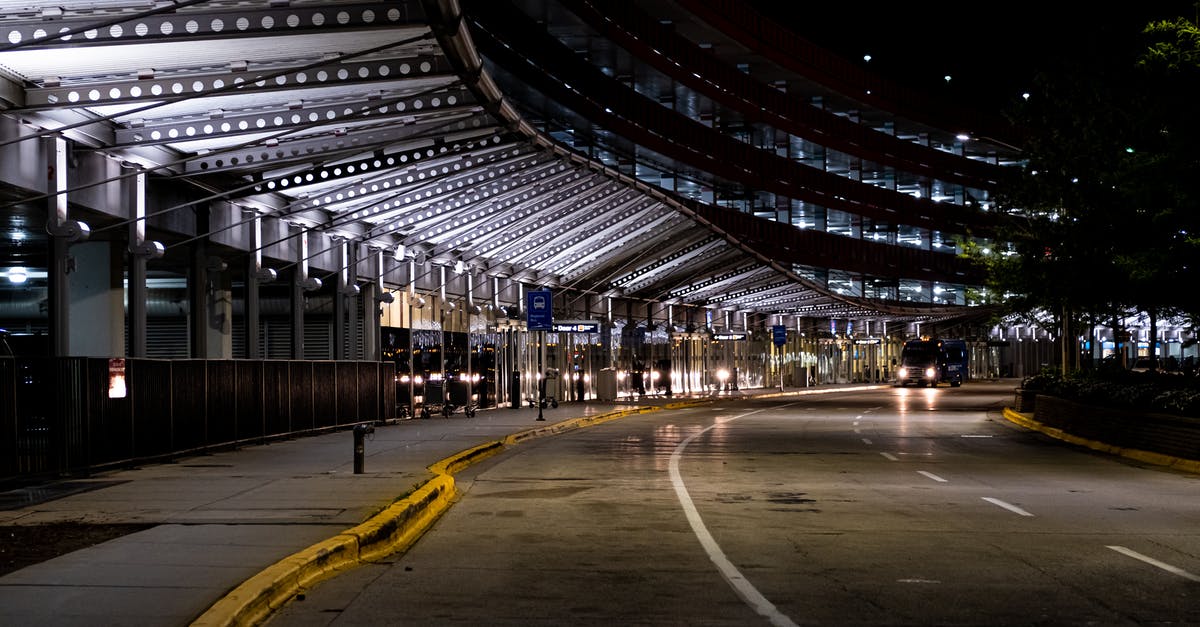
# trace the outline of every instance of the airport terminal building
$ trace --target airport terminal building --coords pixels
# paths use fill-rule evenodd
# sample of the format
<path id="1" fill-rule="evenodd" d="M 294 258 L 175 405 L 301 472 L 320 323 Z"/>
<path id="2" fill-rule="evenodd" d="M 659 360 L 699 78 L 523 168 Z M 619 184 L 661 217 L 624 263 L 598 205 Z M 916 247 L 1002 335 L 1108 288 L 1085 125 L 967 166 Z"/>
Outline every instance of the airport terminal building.
<path id="1" fill-rule="evenodd" d="M 576 0 L 341 2 L 147 2 L 95 0 L 42 6 L 7 2 L 0 21 L 0 217 L 0 321 L 15 355 L 4 377 L 52 386 L 63 398 L 37 416 L 15 382 L 1 421 L 15 434 L 34 419 L 63 434 L 109 432 L 54 452 L 59 466 L 157 454 L 414 412 L 435 393 L 484 406 L 523 405 L 551 381 L 558 401 L 888 380 L 903 341 L 927 335 L 967 339 L 972 377 L 1022 376 L 1057 358 L 1050 336 L 1031 328 L 995 325 L 977 302 L 981 273 L 959 255 L 964 242 L 996 247 L 997 193 L 1022 161 L 997 117 L 960 109 L 871 74 L 731 0 L 667 0 L 626 4 Z"/>

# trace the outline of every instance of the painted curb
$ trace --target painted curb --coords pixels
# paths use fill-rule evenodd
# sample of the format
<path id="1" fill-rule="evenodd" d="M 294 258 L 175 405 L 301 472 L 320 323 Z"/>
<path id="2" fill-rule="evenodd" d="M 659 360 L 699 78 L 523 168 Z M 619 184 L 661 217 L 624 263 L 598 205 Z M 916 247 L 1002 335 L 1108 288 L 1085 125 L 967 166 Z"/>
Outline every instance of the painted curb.
<path id="1" fill-rule="evenodd" d="M 524 441 L 595 425 L 631 415 L 657 411 L 661 408 L 640 406 L 565 421 L 520 432 L 458 452 L 427 467 L 435 475 L 405 497 L 359 525 L 280 560 L 244 582 L 220 599 L 192 623 L 190 627 L 222 627 L 259 624 L 303 590 L 345 569 L 376 560 L 411 546 L 452 503 L 456 493 L 453 474 Z M 709 401 L 689 401 L 663 406 L 672 409 L 702 405 Z"/>
<path id="2" fill-rule="evenodd" d="M 453 476 L 437 475 L 416 489 L 413 493 L 357 526 L 282 559 L 244 582 L 213 605 L 190 625 L 200 627 L 258 624 L 284 605 L 300 591 L 344 569 L 377 559 L 410 546 L 420 535 L 450 504 L 455 491 Z"/>
<path id="3" fill-rule="evenodd" d="M 1004 418 L 1015 424 L 1039 432 L 1056 439 L 1072 444 L 1085 447 L 1096 451 L 1119 456 L 1145 463 L 1167 467 L 1200 475 L 1200 461 L 1185 459 L 1138 449 L 1121 447 L 1077 436 L 1057 428 L 1048 426 L 1035 420 L 1032 414 L 1018 412 L 1006 406 L 1003 411 Z"/>

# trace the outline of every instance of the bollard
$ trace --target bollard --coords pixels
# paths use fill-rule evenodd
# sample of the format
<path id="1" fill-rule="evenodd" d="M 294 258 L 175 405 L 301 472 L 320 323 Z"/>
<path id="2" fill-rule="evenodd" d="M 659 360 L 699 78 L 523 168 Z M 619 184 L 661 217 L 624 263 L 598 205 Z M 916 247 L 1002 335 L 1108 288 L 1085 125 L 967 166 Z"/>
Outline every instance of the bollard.
<path id="1" fill-rule="evenodd" d="M 365 435 L 369 433 L 374 433 L 374 427 L 369 425 L 360 424 L 353 427 L 353 434 L 354 456 L 353 463 L 354 467 L 353 474 L 363 474 L 365 462 Z"/>

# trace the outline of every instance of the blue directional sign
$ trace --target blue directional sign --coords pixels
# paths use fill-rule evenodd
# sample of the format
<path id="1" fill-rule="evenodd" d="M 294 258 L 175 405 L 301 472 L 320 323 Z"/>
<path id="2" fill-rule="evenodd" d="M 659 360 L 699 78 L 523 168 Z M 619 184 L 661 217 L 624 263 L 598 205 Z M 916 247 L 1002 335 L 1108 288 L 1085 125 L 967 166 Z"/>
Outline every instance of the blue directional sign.
<path id="1" fill-rule="evenodd" d="M 536 290 L 527 293 L 526 311 L 527 315 L 527 329 L 531 331 L 553 331 L 552 304 L 552 293 L 548 290 Z"/>
<path id="2" fill-rule="evenodd" d="M 782 346 L 787 343 L 786 326 L 782 325 L 773 325 L 772 327 L 773 343 L 777 346 Z"/>

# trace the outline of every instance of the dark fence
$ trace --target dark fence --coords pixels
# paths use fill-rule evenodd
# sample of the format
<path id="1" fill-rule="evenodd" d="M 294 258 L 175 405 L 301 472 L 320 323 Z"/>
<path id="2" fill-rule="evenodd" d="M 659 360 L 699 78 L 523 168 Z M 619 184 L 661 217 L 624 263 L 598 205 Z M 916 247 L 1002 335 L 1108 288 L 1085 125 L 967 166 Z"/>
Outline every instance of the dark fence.
<path id="1" fill-rule="evenodd" d="M 124 359 L 125 397 L 110 398 L 110 360 L 102 358 L 17 358 L 0 358 L 0 482 L 81 473 L 111 465 L 173 456 L 184 453 L 395 418 L 395 366 L 390 362 Z"/>
<path id="2" fill-rule="evenodd" d="M 1111 445 L 1167 455 L 1182 459 L 1200 461 L 1200 419 L 1173 415 L 1113 409 L 1083 404 L 1046 395 L 1037 395 L 1035 415 L 1038 422 L 1064 431 L 1073 435 Z"/>

